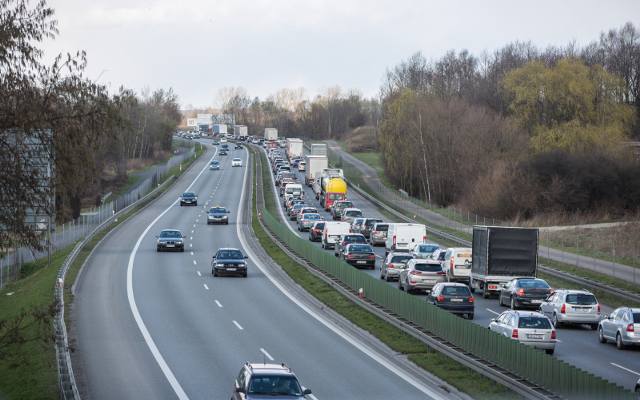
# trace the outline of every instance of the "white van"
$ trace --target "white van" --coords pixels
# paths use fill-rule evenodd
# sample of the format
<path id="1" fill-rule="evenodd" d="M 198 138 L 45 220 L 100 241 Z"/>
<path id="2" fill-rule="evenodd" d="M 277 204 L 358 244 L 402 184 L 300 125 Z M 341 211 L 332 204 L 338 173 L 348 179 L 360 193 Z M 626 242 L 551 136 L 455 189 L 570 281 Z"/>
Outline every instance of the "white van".
<path id="1" fill-rule="evenodd" d="M 285 204 L 289 197 L 296 196 L 296 197 L 300 197 L 302 200 L 304 197 L 304 192 L 301 184 L 290 183 L 285 185 L 284 192 L 284 203 L 285 201 Z"/>
<path id="2" fill-rule="evenodd" d="M 447 248 L 442 265 L 449 281 L 459 281 L 468 283 L 470 278 L 472 257 L 472 248 Z"/>
<path id="3" fill-rule="evenodd" d="M 350 224 L 345 222 L 333 221 L 326 221 L 321 240 L 323 249 L 333 249 L 338 241 L 342 235 L 350 234 Z"/>
<path id="4" fill-rule="evenodd" d="M 427 238 L 426 231 L 426 226 L 422 224 L 408 223 L 394 223 L 389 225 L 385 246 L 385 252 L 387 253 L 393 251 L 403 251 L 410 252 L 417 243 L 425 243 Z"/>

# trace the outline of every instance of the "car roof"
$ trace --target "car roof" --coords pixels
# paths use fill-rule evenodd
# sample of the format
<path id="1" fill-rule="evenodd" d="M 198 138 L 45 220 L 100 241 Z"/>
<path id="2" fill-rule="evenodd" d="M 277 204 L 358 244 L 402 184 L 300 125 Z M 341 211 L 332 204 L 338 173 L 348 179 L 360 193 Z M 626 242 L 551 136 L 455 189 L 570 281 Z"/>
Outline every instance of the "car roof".
<path id="1" fill-rule="evenodd" d="M 564 292 L 567 294 L 588 294 L 593 295 L 593 293 L 587 290 L 581 289 L 556 289 L 555 292 Z"/>
<path id="2" fill-rule="evenodd" d="M 437 284 L 443 286 L 449 286 L 454 287 L 452 286 L 459 287 L 464 287 L 468 288 L 468 285 L 462 283 L 456 282 L 441 282 Z"/>
<path id="3" fill-rule="evenodd" d="M 343 210 L 343 212 L 352 211 L 361 211 L 362 213 L 362 210 L 358 208 L 352 207 L 348 207 Z"/>
<path id="4" fill-rule="evenodd" d="M 181 232 L 181 230 L 172 228 L 168 228 L 166 229 L 162 229 L 161 232 Z"/>
<path id="5" fill-rule="evenodd" d="M 245 366 L 251 370 L 252 374 L 273 374 L 290 375 L 294 375 L 293 371 L 289 367 L 284 364 L 277 364 L 255 363 L 246 363 Z"/>
<path id="6" fill-rule="evenodd" d="M 520 317 L 542 317 L 546 318 L 546 316 L 536 311 L 516 310 L 509 310 Z"/>
<path id="7" fill-rule="evenodd" d="M 231 159 L 234 161 L 241 161 L 241 159 L 236 157 L 236 158 Z"/>
<path id="8" fill-rule="evenodd" d="M 236 250 L 241 251 L 237 248 L 225 247 L 221 248 L 220 248 L 216 251 L 229 250 Z"/>

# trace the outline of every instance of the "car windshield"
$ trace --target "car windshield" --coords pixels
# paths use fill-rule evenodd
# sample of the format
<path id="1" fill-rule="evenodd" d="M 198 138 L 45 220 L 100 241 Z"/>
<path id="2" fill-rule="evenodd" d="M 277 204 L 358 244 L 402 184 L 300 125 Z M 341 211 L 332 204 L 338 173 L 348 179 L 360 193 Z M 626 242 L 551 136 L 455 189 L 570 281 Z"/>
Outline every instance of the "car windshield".
<path id="1" fill-rule="evenodd" d="M 569 304 L 582 305 L 594 305 L 598 303 L 594 295 L 589 294 L 577 293 L 567 294 L 565 302 Z"/>
<path id="2" fill-rule="evenodd" d="M 373 252 L 372 248 L 368 245 L 355 244 L 350 246 L 349 251 L 353 253 L 373 253 Z"/>
<path id="3" fill-rule="evenodd" d="M 162 231 L 160 235 L 160 237 L 165 238 L 181 238 L 182 234 L 178 231 Z"/>
<path id="4" fill-rule="evenodd" d="M 253 376 L 250 382 L 248 390 L 248 394 L 259 395 L 266 395 L 297 396 L 302 396 L 302 390 L 297 380 L 294 376 L 284 375 L 285 376 L 279 375 L 269 376 L 262 375 L 258 376 Z"/>
<path id="5" fill-rule="evenodd" d="M 216 258 L 221 259 L 240 259 L 244 258 L 243 254 L 238 250 L 220 250 L 218 253 Z"/>
<path id="6" fill-rule="evenodd" d="M 375 231 L 380 231 L 384 232 L 388 231 L 388 224 L 377 224 L 375 227 Z"/>
<path id="7" fill-rule="evenodd" d="M 551 287 L 545 282 L 545 281 L 537 279 L 529 279 L 525 280 L 519 280 L 518 283 L 518 287 L 526 289 L 529 288 L 538 288 L 547 289 Z"/>
<path id="8" fill-rule="evenodd" d="M 211 162 L 211 165 L 218 165 L 219 163 L 219 161 L 215 160 Z"/>
<path id="9" fill-rule="evenodd" d="M 209 210 L 209 213 L 226 213 L 226 208 L 222 207 L 214 207 Z"/>
<path id="10" fill-rule="evenodd" d="M 469 288 L 465 286 L 445 286 L 442 291 L 443 296 L 444 295 L 455 296 L 471 296 L 471 294 Z"/>
<path id="11" fill-rule="evenodd" d="M 412 257 L 408 255 L 401 255 L 397 256 L 393 256 L 391 260 L 391 263 L 406 263 L 407 261 L 412 259 L 414 257 Z"/>
<path id="12" fill-rule="evenodd" d="M 440 264 L 424 263 L 416 263 L 415 265 L 415 269 L 419 271 L 430 272 L 441 272 L 442 268 Z"/>
<path id="13" fill-rule="evenodd" d="M 518 328 L 529 329 L 551 329 L 551 325 L 549 320 L 545 317 L 531 316 L 524 316 L 519 318 L 518 323 Z"/>
<path id="14" fill-rule="evenodd" d="M 419 245 L 418 248 L 418 252 L 423 253 L 432 253 L 440 247 L 437 245 L 426 244 L 424 245 Z"/>
<path id="15" fill-rule="evenodd" d="M 183 193 L 182 197 L 185 198 L 195 197 L 195 193 L 190 192 L 186 192 L 184 193 Z"/>
<path id="16" fill-rule="evenodd" d="M 234 158 L 233 161 L 241 161 L 241 159 L 239 158 Z"/>

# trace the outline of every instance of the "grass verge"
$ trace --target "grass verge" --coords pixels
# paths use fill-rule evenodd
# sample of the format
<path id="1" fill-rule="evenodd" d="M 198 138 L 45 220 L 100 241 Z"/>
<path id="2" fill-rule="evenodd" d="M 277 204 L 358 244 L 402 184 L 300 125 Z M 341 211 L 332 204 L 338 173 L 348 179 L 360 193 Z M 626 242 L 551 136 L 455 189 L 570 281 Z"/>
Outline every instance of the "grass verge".
<path id="1" fill-rule="evenodd" d="M 520 398 L 517 394 L 463 365 L 431 349 L 422 342 L 369 312 L 340 293 L 293 260 L 275 244 L 264 230 L 257 217 L 257 207 L 256 190 L 252 199 L 253 208 L 252 228 L 260 244 L 269 255 L 291 278 L 308 292 L 329 307 L 359 327 L 371 333 L 392 349 L 406 356 L 418 366 L 449 383 L 461 391 L 470 394 L 477 399 L 507 399 Z M 266 207 L 275 215 L 279 213 L 274 209 L 275 203 L 272 192 L 269 187 L 271 183 L 270 178 L 265 179 L 266 168 L 262 168 L 262 174 L 265 202 Z M 254 173 L 254 188 L 256 188 L 257 173 Z M 268 165 L 261 152 L 263 166 Z M 252 150 L 255 160 L 256 153 Z"/>
<path id="2" fill-rule="evenodd" d="M 8 285 L 0 291 L 0 398 L 15 399 L 59 399 L 59 394 L 57 379 L 57 368 L 52 337 L 51 320 L 39 319 L 40 313 L 49 313 L 54 303 L 54 286 L 58 270 L 74 247 L 75 243 L 53 253 L 51 266 L 47 268 L 47 258 L 41 259 L 24 265 L 21 269 L 21 279 Z M 82 265 L 98 242 L 112 230 L 136 213 L 143 207 L 169 189 L 168 185 L 129 210 L 87 242 L 79 252 L 68 272 L 65 282 L 65 306 L 69 306 L 72 300 L 71 287 Z M 19 336 L 13 339 L 4 337 L 6 332 L 22 318 L 21 327 L 18 331 Z M 196 151 L 196 158 L 192 158 L 182 167 L 183 172 L 205 151 L 203 148 Z M 177 166 L 165 177 L 164 181 L 182 173 Z M 67 309 L 64 314 L 68 319 L 69 313 Z M 3 326 L 2 321 L 9 324 Z"/>

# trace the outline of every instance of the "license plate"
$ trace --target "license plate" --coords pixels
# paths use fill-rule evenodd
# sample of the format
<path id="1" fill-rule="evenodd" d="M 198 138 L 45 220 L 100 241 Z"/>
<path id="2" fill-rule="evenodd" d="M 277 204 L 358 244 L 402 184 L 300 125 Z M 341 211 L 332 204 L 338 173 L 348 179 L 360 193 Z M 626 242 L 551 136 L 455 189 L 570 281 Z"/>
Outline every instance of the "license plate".
<path id="1" fill-rule="evenodd" d="M 542 300 L 532 300 L 531 303 L 534 304 L 541 304 L 542 302 Z"/>
<path id="2" fill-rule="evenodd" d="M 168 244 L 165 246 L 169 248 L 170 247 L 174 247 L 176 246 L 172 244 Z"/>
<path id="3" fill-rule="evenodd" d="M 491 284 L 489 286 L 488 284 L 488 289 L 491 290 L 495 290 L 499 287 L 497 285 Z"/>
<path id="4" fill-rule="evenodd" d="M 238 269 L 234 268 L 226 268 L 226 271 L 235 271 Z"/>
<path id="5" fill-rule="evenodd" d="M 366 261 L 357 261 L 357 264 L 366 264 Z"/>
<path id="6" fill-rule="evenodd" d="M 453 302 L 461 302 L 464 300 L 462 299 L 457 299 L 455 298 L 450 300 Z"/>
<path id="7" fill-rule="evenodd" d="M 528 334 L 527 337 L 529 339 L 534 339 L 539 340 L 543 338 L 543 335 L 537 334 Z"/>

